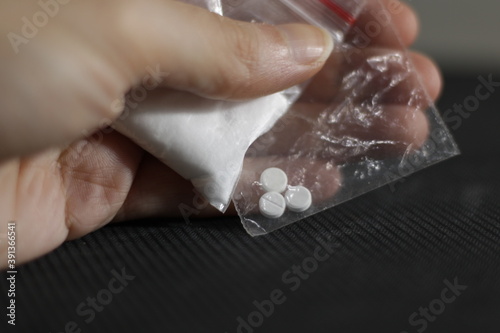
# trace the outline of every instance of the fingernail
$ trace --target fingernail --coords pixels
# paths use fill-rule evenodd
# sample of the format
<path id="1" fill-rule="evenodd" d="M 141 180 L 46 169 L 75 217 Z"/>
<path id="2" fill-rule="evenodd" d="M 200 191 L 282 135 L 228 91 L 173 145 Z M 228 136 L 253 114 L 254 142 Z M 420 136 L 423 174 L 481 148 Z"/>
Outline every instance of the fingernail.
<path id="1" fill-rule="evenodd" d="M 282 25 L 278 27 L 285 37 L 289 45 L 291 54 L 297 63 L 304 65 L 326 60 L 333 48 L 333 41 L 329 33 L 322 29 L 307 25 L 299 24 L 289 24 L 287 25 Z"/>

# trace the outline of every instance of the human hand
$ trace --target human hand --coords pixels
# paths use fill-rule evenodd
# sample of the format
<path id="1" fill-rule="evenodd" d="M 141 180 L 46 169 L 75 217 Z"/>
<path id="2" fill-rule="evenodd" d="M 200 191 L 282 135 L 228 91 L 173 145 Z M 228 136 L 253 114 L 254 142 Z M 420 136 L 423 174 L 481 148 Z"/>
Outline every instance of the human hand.
<path id="1" fill-rule="evenodd" d="M 288 27 L 309 41 L 309 47 L 297 49 L 308 50 L 305 62 L 298 63 L 290 52 L 291 45 L 283 38 L 286 34 L 274 27 L 235 22 L 177 2 L 156 0 L 123 2 L 108 0 L 60 5 L 59 12 L 27 43 L 18 44 L 18 54 L 6 38 L 0 46 L 2 57 L 0 136 L 2 140 L 0 174 L 2 189 L 0 196 L 0 225 L 5 229 L 8 221 L 16 221 L 18 234 L 18 262 L 23 262 L 48 252 L 66 240 L 83 236 L 111 221 L 157 215 L 177 217 L 180 202 L 192 201 L 193 193 L 190 184 L 117 132 L 106 133 L 98 138 L 80 138 L 118 117 L 120 112 L 113 106 L 130 88 L 140 83 L 158 64 L 162 86 L 189 91 L 206 97 L 235 99 L 248 98 L 278 91 L 307 79 L 319 71 L 330 52 L 331 45 L 320 30 L 296 26 Z M 2 12 L 10 16 L 0 24 L 0 29 L 6 33 L 20 30 L 20 17 L 28 17 L 40 9 L 35 4 L 30 7 L 13 1 L 1 4 Z M 425 57 L 413 55 L 417 69 L 422 74 L 427 91 L 435 98 L 440 90 L 440 79 L 436 67 Z M 406 45 L 410 45 L 417 33 L 416 21 L 411 10 L 404 6 L 402 12 L 394 16 L 396 27 L 400 32 Z M 383 32 L 371 42 L 374 46 L 390 42 Z M 0 246 L 0 257 L 6 258 L 6 246 L 3 240 Z M 214 210 L 208 209 L 199 216 L 214 215 Z"/>

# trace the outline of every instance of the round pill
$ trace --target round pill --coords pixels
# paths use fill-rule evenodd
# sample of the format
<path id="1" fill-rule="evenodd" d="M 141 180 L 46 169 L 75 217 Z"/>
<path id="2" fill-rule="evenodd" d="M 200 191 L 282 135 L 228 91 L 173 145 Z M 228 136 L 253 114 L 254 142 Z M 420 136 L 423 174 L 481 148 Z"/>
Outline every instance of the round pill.
<path id="1" fill-rule="evenodd" d="M 289 188 L 289 190 L 285 193 L 285 197 L 286 205 L 288 209 L 294 212 L 302 212 L 310 208 L 312 201 L 312 196 L 310 191 L 306 188 L 302 186 L 294 186 Z"/>
<path id="2" fill-rule="evenodd" d="M 259 208 L 262 215 L 269 218 L 278 218 L 282 216 L 285 210 L 286 206 L 285 199 L 281 193 L 275 192 L 268 192 L 261 197 L 259 201 Z"/>
<path id="3" fill-rule="evenodd" d="M 285 191 L 288 181 L 286 173 L 282 170 L 278 168 L 267 168 L 261 175 L 260 181 L 264 190 L 271 192 L 276 192 L 280 193 Z"/>

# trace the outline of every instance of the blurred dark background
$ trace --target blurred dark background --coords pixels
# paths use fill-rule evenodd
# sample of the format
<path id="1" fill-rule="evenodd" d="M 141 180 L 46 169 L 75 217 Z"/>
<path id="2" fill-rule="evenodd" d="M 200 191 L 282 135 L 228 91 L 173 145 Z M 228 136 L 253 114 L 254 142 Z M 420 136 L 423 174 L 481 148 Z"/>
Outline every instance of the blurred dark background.
<path id="1" fill-rule="evenodd" d="M 433 1 L 429 0 L 409 0 L 409 4 L 416 9 L 420 16 L 421 26 L 421 34 L 415 46 L 416 49 L 421 50 L 433 56 L 440 64 L 443 69 L 454 73 L 475 75 L 482 71 L 484 72 L 499 71 L 500 67 L 499 57 L 500 53 L 500 43 L 497 38 L 500 31 L 500 21 L 497 16 L 500 9 L 500 2 L 495 0 L 458 1 L 450 0 Z"/>
<path id="2" fill-rule="evenodd" d="M 147 220 L 109 226 L 82 239 L 67 243 L 52 253 L 19 269 L 16 296 L 18 307 L 16 332 L 104 332 L 350 332 L 354 333 L 375 332 L 500 332 L 500 162 L 500 90 L 481 103 L 479 109 L 449 124 L 462 151 L 462 155 L 422 171 L 408 178 L 393 191 L 387 186 L 267 236 L 256 238 L 247 237 L 237 218 L 203 221 L 187 226 L 183 221 Z M 419 0 L 412 3 L 422 14 L 422 34 L 416 48 L 433 55 L 444 69 L 445 89 L 438 106 L 443 114 L 475 94 L 481 76 L 500 82 L 500 69 L 498 65 L 500 21 L 495 18 L 500 8 L 498 1 L 440 2 Z M 109 288 L 117 289 L 121 283 L 108 284 L 123 268 L 129 277 L 114 295 Z M 87 297 L 97 297 L 108 304 L 91 314 Z M 325 244 L 331 253 L 321 250 L 321 254 L 330 256 L 315 266 L 313 256 L 318 247 Z M 290 269 L 303 263 L 310 273 L 301 277 Z M 271 310 L 269 300 L 273 291 L 280 303 Z M 0 280 L 3 300 L 6 282 L 4 273 Z M 239 331 L 238 316 L 245 322 Z M 0 328 L 7 321 L 2 313 Z"/>

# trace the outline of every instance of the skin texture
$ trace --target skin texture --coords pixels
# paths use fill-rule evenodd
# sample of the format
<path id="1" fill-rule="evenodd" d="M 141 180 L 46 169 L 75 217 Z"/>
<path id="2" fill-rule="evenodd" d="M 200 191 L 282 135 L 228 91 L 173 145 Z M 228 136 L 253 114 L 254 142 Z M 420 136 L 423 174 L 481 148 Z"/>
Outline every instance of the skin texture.
<path id="1" fill-rule="evenodd" d="M 399 41 L 390 28 L 386 27 L 349 63 L 336 51 L 331 54 L 332 43 L 322 30 L 302 25 L 273 26 L 232 21 L 191 6 L 168 0 L 87 0 L 61 5 L 58 13 L 26 43 L 20 44 L 16 53 L 8 39 L 4 38 L 0 43 L 0 169 L 0 258 L 7 258 L 6 229 L 9 220 L 17 223 L 17 264 L 31 260 L 56 248 L 66 240 L 80 237 L 113 221 L 152 216 L 179 216 L 179 203 L 192 203 L 194 196 L 191 185 L 125 137 L 108 129 L 96 131 L 117 118 L 122 110 L 117 104 L 129 90 L 142 82 L 151 70 L 159 68 L 159 87 L 155 93 L 170 89 L 186 90 L 210 98 L 239 100 L 276 92 L 310 78 L 321 70 L 291 114 L 298 116 L 307 103 L 309 110 L 320 109 L 342 93 L 339 83 L 349 68 L 376 54 L 389 54 L 402 52 Z M 390 98 L 384 102 L 386 118 L 382 117 L 369 128 L 343 127 L 343 134 L 369 139 L 397 139 L 405 147 L 410 144 L 417 148 L 427 137 L 427 124 L 417 105 L 410 119 L 402 114 L 403 101 Z M 392 8 L 391 17 L 406 49 L 418 34 L 418 20 L 410 7 L 392 0 L 382 0 L 383 7 Z M 4 36 L 11 31 L 20 34 L 23 16 L 30 17 L 40 9 L 36 4 L 8 0 L 0 2 L 0 11 L 5 17 L 0 23 L 0 30 Z M 441 89 L 440 74 L 433 62 L 422 54 L 409 53 L 429 97 L 436 100 Z M 246 161 L 246 170 L 257 170 L 266 166 L 261 156 Z M 399 152 L 377 148 L 366 153 L 383 156 Z M 365 13 L 355 25 L 362 28 L 372 18 Z M 340 177 L 324 195 L 333 195 L 340 185 Z M 383 119 L 390 119 L 399 124 L 396 129 L 388 129 Z M 359 158 L 356 154 L 338 154 L 337 160 Z M 334 166 L 318 165 L 318 171 L 336 172 Z M 197 216 L 215 216 L 215 210 L 208 208 Z M 297 121 L 291 125 L 307 131 L 307 123 Z M 273 148 L 278 156 L 290 148 L 285 146 Z M 381 10 L 377 1 L 369 1 L 369 9 Z M 255 175 L 244 172 L 243 178 L 254 179 Z M 299 50 L 307 50 L 306 55 L 296 56 Z M 0 260 L 0 267 L 4 267 L 7 260 Z M 322 91 L 323 86 L 330 87 L 328 92 Z"/>

